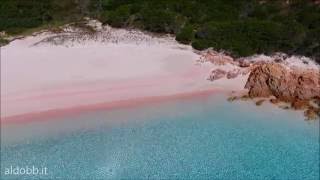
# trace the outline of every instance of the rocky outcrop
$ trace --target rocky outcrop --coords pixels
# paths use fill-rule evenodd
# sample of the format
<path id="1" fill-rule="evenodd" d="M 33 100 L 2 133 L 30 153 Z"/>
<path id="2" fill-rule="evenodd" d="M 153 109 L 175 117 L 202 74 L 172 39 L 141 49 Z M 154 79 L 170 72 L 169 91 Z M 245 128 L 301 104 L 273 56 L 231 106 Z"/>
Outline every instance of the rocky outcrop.
<path id="1" fill-rule="evenodd" d="M 221 67 L 213 70 L 210 75 L 209 80 L 214 81 L 223 78 L 232 79 L 249 74 L 249 77 L 244 87 L 249 90 L 247 95 L 249 99 L 255 98 L 259 99 L 264 98 L 264 100 L 255 101 L 258 106 L 262 105 L 265 100 L 269 100 L 273 104 L 284 109 L 304 110 L 308 120 L 309 119 L 313 119 L 317 114 L 319 118 L 320 106 L 310 102 L 316 100 L 320 101 L 320 66 L 315 63 L 312 59 L 305 57 L 292 56 L 282 53 L 275 53 L 270 56 L 262 55 L 255 55 L 250 57 L 233 59 L 226 54 L 217 52 L 210 49 L 203 52 L 201 59 L 200 57 L 201 62 L 210 62 L 215 65 Z M 242 99 L 244 98 L 233 97 L 228 100 L 231 101 Z M 270 99 L 271 95 L 274 97 Z"/>
<path id="2" fill-rule="evenodd" d="M 279 99 L 283 101 L 290 102 L 297 100 L 308 100 L 316 98 L 320 98 L 320 73 L 314 70 L 297 71 L 293 71 L 279 64 L 275 63 L 266 63 L 256 67 L 251 73 L 245 86 L 245 88 L 249 89 L 249 97 L 268 97 L 272 95 Z"/>
<path id="3" fill-rule="evenodd" d="M 245 86 L 249 90 L 248 94 L 250 98 L 263 97 L 268 97 L 273 96 L 277 99 L 272 99 L 272 103 L 276 104 L 280 101 L 282 101 L 290 103 L 292 108 L 298 110 L 305 110 L 305 116 L 309 119 L 316 119 L 318 116 L 319 118 L 320 106 L 316 104 L 320 101 L 320 71 L 313 69 L 306 69 L 302 70 L 294 69 L 289 68 L 277 63 L 265 63 L 255 67 L 251 72 L 249 76 L 248 80 Z M 313 100 L 317 103 L 312 103 Z"/>

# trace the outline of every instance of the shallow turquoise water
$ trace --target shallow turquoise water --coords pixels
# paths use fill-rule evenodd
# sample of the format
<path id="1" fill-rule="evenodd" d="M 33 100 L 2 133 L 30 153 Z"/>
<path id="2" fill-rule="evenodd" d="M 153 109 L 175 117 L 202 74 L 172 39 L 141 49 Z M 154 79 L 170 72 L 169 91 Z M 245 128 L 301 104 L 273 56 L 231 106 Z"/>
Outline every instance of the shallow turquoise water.
<path id="1" fill-rule="evenodd" d="M 314 179 L 319 179 L 319 121 L 306 122 L 300 113 L 280 110 L 269 105 L 257 107 L 250 102 L 242 102 L 228 103 L 223 95 L 212 95 L 181 100 L 150 104 L 145 106 L 107 111 L 91 112 L 49 121 L 37 122 L 21 125 L 8 125 L 2 127 L 1 167 L 2 179 L 11 178 L 28 179 L 32 178 L 91 179 L 193 179 Z M 47 167 L 49 174 L 29 176 L 4 175 L 5 169 L 11 166 L 28 166 Z M 16 136 L 17 132 L 21 136 Z"/>

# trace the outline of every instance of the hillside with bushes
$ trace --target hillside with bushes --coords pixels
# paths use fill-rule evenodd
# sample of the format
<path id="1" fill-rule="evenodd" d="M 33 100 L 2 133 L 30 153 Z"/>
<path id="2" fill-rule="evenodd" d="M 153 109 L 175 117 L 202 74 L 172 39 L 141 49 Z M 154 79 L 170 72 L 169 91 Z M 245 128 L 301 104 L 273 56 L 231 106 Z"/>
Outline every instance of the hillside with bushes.
<path id="1" fill-rule="evenodd" d="M 311 0 L 290 0 L 288 1 L 280 0 L 269 1 L 253 0 L 147 0 L 50 0 L 46 1 L 36 0 L 1 0 L 0 9 L 0 31 L 5 31 L 10 34 L 17 34 L 33 28 L 81 20 L 85 16 L 90 16 L 114 27 L 135 28 L 157 33 L 168 33 L 175 34 L 177 41 L 186 44 L 190 44 L 196 49 L 201 50 L 209 47 L 213 47 L 217 50 L 224 50 L 236 57 L 241 56 L 246 56 L 258 53 L 270 53 L 280 51 L 291 54 L 305 55 L 316 59 L 320 63 L 320 6 Z"/>

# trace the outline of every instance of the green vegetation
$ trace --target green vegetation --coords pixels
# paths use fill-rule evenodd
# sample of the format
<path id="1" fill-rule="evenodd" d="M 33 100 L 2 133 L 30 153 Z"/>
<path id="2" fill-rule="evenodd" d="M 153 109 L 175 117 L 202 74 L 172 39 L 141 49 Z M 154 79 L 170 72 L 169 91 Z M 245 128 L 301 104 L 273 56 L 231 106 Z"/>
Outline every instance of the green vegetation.
<path id="1" fill-rule="evenodd" d="M 285 38 L 288 37 L 286 26 L 281 24 L 269 21 L 261 20 L 246 20 L 244 21 L 216 22 L 211 22 L 205 25 L 198 30 L 196 34 L 196 38 L 192 45 L 196 48 L 201 49 L 206 48 L 211 46 L 220 49 L 224 49 L 228 50 L 233 54 L 237 56 L 245 56 L 250 55 L 256 53 L 269 53 L 280 50 L 283 51 L 290 50 L 291 47 L 287 46 L 293 45 L 298 39 L 293 38 L 289 41 Z M 294 31 L 293 34 L 299 34 L 299 32 Z"/>
<path id="2" fill-rule="evenodd" d="M 102 7 L 100 19 L 105 23 L 118 27 L 135 27 L 154 32 L 172 33 L 176 35 L 177 41 L 187 44 L 191 43 L 194 48 L 201 50 L 209 47 L 213 47 L 218 50 L 222 49 L 228 51 L 235 56 L 244 56 L 251 55 L 255 53 L 270 53 L 278 51 L 282 51 L 291 54 L 299 54 L 313 56 L 319 59 L 320 15 L 320 8 L 311 1 L 299 0 L 292 1 L 289 5 L 283 0 L 266 1 L 265 4 L 258 0 L 239 0 L 235 1 L 229 0 L 150 0 L 146 1 L 140 0 L 102 0 Z"/>
<path id="3" fill-rule="evenodd" d="M 4 39 L 3 40 L 0 36 L 0 47 L 8 43 L 8 41 Z"/>
<path id="4" fill-rule="evenodd" d="M 177 34 L 176 36 L 176 40 L 182 43 L 187 44 L 193 41 L 194 39 L 194 33 L 195 35 L 194 27 L 192 25 L 188 24 L 188 25 L 183 26 Z"/>
<path id="5" fill-rule="evenodd" d="M 49 0 L 45 1 L 39 0 L 1 0 L 0 9 L 0 31 L 4 30 L 11 34 L 16 33 L 20 33 L 28 29 L 59 22 L 65 22 L 76 21 L 85 16 L 89 16 L 100 19 L 103 22 L 115 27 L 121 27 L 138 28 L 152 32 L 163 33 L 171 33 L 176 35 L 177 41 L 187 44 L 191 43 L 194 48 L 201 50 L 209 47 L 213 47 L 218 50 L 222 49 L 228 51 L 235 56 L 245 56 L 257 53 L 269 53 L 280 51 L 290 54 L 299 54 L 315 57 L 320 63 L 320 9 L 319 5 L 314 4 L 312 0 L 290 0 L 288 5 L 286 0 L 274 0 L 270 1 L 252 0 L 131 0 Z"/>
<path id="6" fill-rule="evenodd" d="M 0 31 L 5 31 L 9 34 L 20 34 L 31 29 L 36 29 L 39 27 L 46 27 L 51 25 L 62 24 L 67 22 L 76 21 L 82 18 L 85 13 L 79 4 L 89 4 L 90 0 L 44 0 L 1 0 L 0 7 Z"/>

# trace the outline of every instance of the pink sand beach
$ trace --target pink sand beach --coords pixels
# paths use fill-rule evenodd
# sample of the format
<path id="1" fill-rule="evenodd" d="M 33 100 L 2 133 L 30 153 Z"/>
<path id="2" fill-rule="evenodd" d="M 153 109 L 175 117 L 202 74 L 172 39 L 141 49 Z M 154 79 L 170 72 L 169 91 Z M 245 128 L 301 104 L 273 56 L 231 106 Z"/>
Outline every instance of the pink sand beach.
<path id="1" fill-rule="evenodd" d="M 213 82 L 207 80 L 209 74 L 214 65 L 209 63 L 196 64 L 201 55 L 194 52 L 190 46 L 178 44 L 172 37 L 154 37 L 138 31 L 133 31 L 104 27 L 94 40 L 89 38 L 81 41 L 67 40 L 59 44 L 51 43 L 52 39 L 58 38 L 62 35 L 46 32 L 16 40 L 1 48 L 1 122 L 8 122 L 21 121 L 49 115 L 65 113 L 69 111 L 74 112 L 99 108 L 107 108 L 139 104 L 140 103 L 188 96 L 222 90 L 234 91 L 243 89 L 245 80 L 242 76 L 228 81 L 220 80 Z M 70 32 L 65 32 L 64 35 L 72 37 Z"/>

